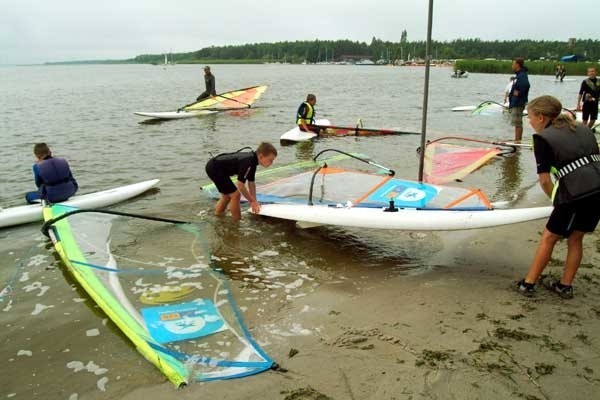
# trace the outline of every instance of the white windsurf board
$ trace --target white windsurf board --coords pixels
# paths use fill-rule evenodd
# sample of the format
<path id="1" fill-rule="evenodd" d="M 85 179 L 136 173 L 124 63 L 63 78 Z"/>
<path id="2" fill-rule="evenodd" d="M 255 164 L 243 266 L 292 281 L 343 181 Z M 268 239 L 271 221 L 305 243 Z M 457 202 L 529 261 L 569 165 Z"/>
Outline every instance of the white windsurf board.
<path id="1" fill-rule="evenodd" d="M 156 185 L 159 181 L 159 178 L 106 190 L 82 195 L 75 196 L 66 201 L 61 203 L 67 205 L 85 209 L 105 207 L 128 199 L 136 196 L 146 191 Z M 43 220 L 42 212 L 44 207 L 40 204 L 33 204 L 0 209 L 0 228 L 1 228 Z"/>

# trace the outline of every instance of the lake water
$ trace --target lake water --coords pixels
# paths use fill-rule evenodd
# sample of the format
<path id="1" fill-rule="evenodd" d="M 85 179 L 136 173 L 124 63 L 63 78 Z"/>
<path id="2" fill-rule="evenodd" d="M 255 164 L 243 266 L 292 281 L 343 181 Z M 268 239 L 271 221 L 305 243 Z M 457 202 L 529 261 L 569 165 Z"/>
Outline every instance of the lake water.
<path id="1" fill-rule="evenodd" d="M 147 124 L 132 111 L 170 111 L 192 101 L 204 88 L 201 66 L 89 65 L 77 66 L 0 67 L 0 130 L 2 167 L 0 171 L 0 207 L 22 205 L 24 193 L 34 188 L 31 171 L 33 143 L 44 141 L 50 145 L 55 155 L 68 158 L 82 194 L 158 177 L 160 190 L 114 207 L 118 210 L 193 221 L 203 230 L 207 248 L 223 265 L 250 327 L 260 339 L 268 343 L 269 331 L 261 324 L 274 302 L 280 308 L 291 298 L 304 295 L 328 280 L 378 280 L 390 275 L 427 272 L 433 255 L 443 250 L 446 233 L 423 234 L 330 228 L 298 230 L 292 224 L 246 216 L 237 228 L 211 216 L 215 202 L 203 196 L 198 187 L 208 182 L 203 166 L 212 155 L 271 140 L 280 150 L 275 166 L 307 159 L 322 149 L 331 148 L 367 154 L 380 163 L 396 170 L 399 178 L 417 178 L 419 137 L 411 135 L 370 138 L 329 138 L 307 145 L 279 147 L 279 136 L 295 124 L 295 111 L 308 92 L 318 95 L 317 114 L 339 125 L 354 126 L 360 117 L 365 127 L 421 131 L 424 68 L 414 67 L 370 67 L 319 65 L 214 65 L 218 92 L 261 84 L 270 86 L 253 110 L 207 116 L 202 118 Z M 56 399 L 76 398 L 73 394 L 95 393 L 115 397 L 134 387 L 163 381 L 161 373 L 144 360 L 64 271 L 38 223 L 0 230 L 0 290 L 5 289 L 0 301 L 0 357 L 3 367 L 0 397 Z M 514 130 L 502 116 L 478 117 L 449 111 L 453 106 L 476 105 L 485 100 L 501 101 L 509 75 L 472 74 L 466 79 L 450 79 L 450 68 L 431 68 L 428 138 L 456 135 L 485 139 L 511 139 Z M 464 180 L 467 185 L 482 188 L 492 200 L 516 200 L 515 207 L 545 204 L 537 185 L 532 151 L 524 149 L 513 156 L 497 160 Z M 575 104 L 580 81 L 555 83 L 551 77 L 531 76 L 530 98 L 544 94 L 556 95 L 568 108 Z M 252 284 L 264 269 L 277 272 L 278 289 L 259 290 Z M 157 253 L 169 254 L 169 245 L 155 247 Z M 284 329 L 271 320 L 270 330 Z M 525 138 L 532 133 L 525 120 Z"/>

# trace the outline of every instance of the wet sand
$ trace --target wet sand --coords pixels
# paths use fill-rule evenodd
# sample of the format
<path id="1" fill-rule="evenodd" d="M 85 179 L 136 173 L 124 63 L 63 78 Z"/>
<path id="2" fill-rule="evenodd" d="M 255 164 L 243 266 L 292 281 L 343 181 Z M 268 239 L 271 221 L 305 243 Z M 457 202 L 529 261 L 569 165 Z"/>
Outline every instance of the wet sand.
<path id="1" fill-rule="evenodd" d="M 530 399 L 593 399 L 600 391 L 600 344 L 596 333 L 600 330 L 600 305 L 597 300 L 600 293 L 600 237 L 597 233 L 586 237 L 583 263 L 575 282 L 575 299 L 564 300 L 540 287 L 535 298 L 525 298 L 512 290 L 513 282 L 525 275 L 545 221 L 538 221 L 495 229 L 441 234 L 445 250 L 438 253 L 429 270 L 412 275 L 383 278 L 378 280 L 347 276 L 324 283 L 307 296 L 296 299 L 283 308 L 267 311 L 259 323 L 253 320 L 254 333 L 265 349 L 288 372 L 268 372 L 241 380 L 195 384 L 177 392 L 169 383 L 140 388 L 120 398 L 126 399 L 190 399 L 194 398 L 299 400 L 304 399 Z M 546 272 L 559 276 L 566 251 L 565 243 L 560 243 Z M 293 336 L 284 336 L 268 330 L 271 325 L 301 333 Z M 84 398 L 103 398 L 92 394 Z"/>
<path id="2" fill-rule="evenodd" d="M 229 263 L 232 290 L 256 341 L 288 372 L 269 372 L 238 380 L 196 384 L 179 391 L 141 355 L 64 269 L 48 242 L 34 225 L 0 231 L 0 278 L 15 289 L 0 304 L 0 362 L 0 399 L 274 399 L 281 400 L 316 399 L 591 399 L 600 391 L 598 273 L 600 247 L 598 234 L 586 238 L 584 265 L 576 279 L 576 298 L 567 302 L 542 291 L 536 299 L 524 299 L 511 290 L 511 283 L 525 275 L 544 221 L 469 232 L 443 233 L 356 232 L 330 228 L 304 232 L 272 220 L 243 222 L 241 230 L 207 229 L 211 252 Z M 321 115 L 343 124 L 365 117 L 365 125 L 416 131 L 421 126 L 422 82 L 422 67 L 358 69 L 334 66 L 310 67 L 285 65 L 219 66 L 219 78 L 232 89 L 267 81 L 271 86 L 255 112 L 241 118 L 227 115 L 159 124 L 142 124 L 129 112 L 135 109 L 171 109 L 195 92 L 197 66 L 177 65 L 167 71 L 150 66 L 96 66 L 7 68 L 5 145 L 1 150 L 7 165 L 0 183 L 4 207 L 21 204 L 24 191 L 32 190 L 30 145 L 46 137 L 72 163 L 83 193 L 159 177 L 160 192 L 117 206 L 122 211 L 204 222 L 199 212 L 210 213 L 215 204 L 199 195 L 197 187 L 206 182 L 202 167 L 210 155 L 277 138 L 289 128 L 289 117 L 304 90 L 297 83 L 310 81 L 319 99 Z M 503 117 L 477 118 L 450 111 L 450 106 L 476 104 L 494 97 L 489 88 L 504 88 L 508 75 L 474 74 L 458 89 L 445 67 L 431 70 L 435 94 L 430 97 L 429 131 L 486 139 L 512 138 L 512 131 Z M 415 178 L 417 138 L 410 135 L 375 139 L 342 138 L 281 149 L 277 165 L 306 159 L 327 147 L 367 153 L 405 177 Z M 536 179 L 532 152 L 523 151 L 489 165 L 469 177 L 468 185 L 481 188 L 494 200 L 510 200 Z M 551 94 L 570 102 L 578 86 L 558 85 L 542 76 L 530 76 L 534 95 Z M 380 95 L 357 108 L 354 95 L 357 83 Z M 36 119 L 9 118 L 27 112 L 32 101 L 45 105 Z M 252 286 L 251 279 L 261 279 L 275 271 L 272 290 Z M 550 271 L 560 273 L 565 244 L 558 247 Z M 92 102 L 95 106 L 66 121 L 63 116 Z M 523 198 L 521 207 L 548 204 Z M 157 253 L 168 254 L 168 246 L 156 246 Z M 262 273 L 260 278 L 247 271 L 252 266 Z M 275 248 L 277 254 L 268 258 L 260 255 Z M 98 157 L 89 157 L 89 148 L 98 148 Z M 110 123 L 97 115 L 111 115 Z M 537 184 L 531 191 L 541 197 Z"/>

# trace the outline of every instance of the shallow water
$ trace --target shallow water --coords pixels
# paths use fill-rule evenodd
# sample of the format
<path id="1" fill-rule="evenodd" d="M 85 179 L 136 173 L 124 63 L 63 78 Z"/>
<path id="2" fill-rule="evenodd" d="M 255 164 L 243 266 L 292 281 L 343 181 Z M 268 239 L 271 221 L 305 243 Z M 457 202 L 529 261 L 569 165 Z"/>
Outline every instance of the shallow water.
<path id="1" fill-rule="evenodd" d="M 349 292 L 396 274 L 425 273 L 434 266 L 433 257 L 444 249 L 446 234 L 396 232 L 331 228 L 299 230 L 291 223 L 247 216 L 238 227 L 212 217 L 213 201 L 202 196 L 198 187 L 208 182 L 203 168 L 210 155 L 268 141 L 278 144 L 278 137 L 294 124 L 296 108 L 309 91 L 318 95 L 317 114 L 339 125 L 354 125 L 360 117 L 365 127 L 420 131 L 424 68 L 413 67 L 384 67 L 269 65 L 215 65 L 218 92 L 260 84 L 270 85 L 253 110 L 186 120 L 146 123 L 132 111 L 168 111 L 191 101 L 204 88 L 200 66 L 90 65 L 85 66 L 0 67 L 1 140 L 0 207 L 20 205 L 25 192 L 33 188 L 31 172 L 33 143 L 47 141 L 56 155 L 68 158 L 83 193 L 160 177 L 159 190 L 114 207 L 123 211 L 194 221 L 203 232 L 207 249 L 231 279 L 238 305 L 245 313 L 246 321 L 266 351 L 273 338 L 310 333 L 310 328 L 271 319 L 271 312 L 327 283 Z M 20 398 L 76 398 L 84 393 L 109 394 L 113 398 L 139 385 L 163 381 L 162 375 L 140 356 L 126 338 L 116 329 L 63 269 L 49 242 L 39 232 L 40 223 L 0 230 L 0 290 L 4 289 L 0 304 L 0 359 L 4 367 L 0 396 Z M 485 100 L 500 100 L 509 75 L 470 74 L 468 79 L 450 79 L 450 68 L 431 68 L 428 126 L 429 138 L 455 134 L 483 139 L 511 139 L 513 130 L 502 116 L 478 117 L 449 111 L 452 107 L 478 104 Z M 331 147 L 366 154 L 396 170 L 398 176 L 413 179 L 417 176 L 419 137 L 410 135 L 372 138 L 330 138 L 311 144 L 280 147 L 276 166 L 309 158 L 320 150 Z M 464 180 L 466 185 L 482 188 L 492 200 L 517 199 L 516 206 L 540 205 L 532 152 L 524 149 L 513 156 L 497 160 Z M 550 77 L 531 76 L 531 96 L 554 94 L 569 107 L 577 96 L 578 82 L 554 83 Z M 168 254 L 171 249 L 168 243 L 157 240 L 156 254 Z M 451 259 L 442 267 L 452 267 Z M 526 138 L 532 130 L 526 125 Z"/>

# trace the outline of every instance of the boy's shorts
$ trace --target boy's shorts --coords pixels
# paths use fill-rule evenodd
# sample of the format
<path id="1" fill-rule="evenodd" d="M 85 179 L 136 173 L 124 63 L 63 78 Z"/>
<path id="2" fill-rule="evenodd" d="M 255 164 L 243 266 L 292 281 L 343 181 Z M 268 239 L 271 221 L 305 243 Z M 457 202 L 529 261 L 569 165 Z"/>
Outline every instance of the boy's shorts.
<path id="1" fill-rule="evenodd" d="M 600 220 L 600 194 L 598 193 L 565 205 L 556 206 L 550 216 L 546 226 L 547 230 L 553 233 L 567 238 L 573 231 L 589 232 L 593 232 L 596 228 Z"/>
<path id="2" fill-rule="evenodd" d="M 586 121 L 590 120 L 594 121 L 598 119 L 598 102 L 584 102 L 582 108 L 582 119 Z"/>
<path id="3" fill-rule="evenodd" d="M 213 159 L 210 159 L 206 165 L 205 170 L 210 179 L 214 182 L 217 188 L 221 194 L 228 195 L 233 193 L 237 191 L 237 187 L 235 185 L 232 181 L 230 177 L 220 171 Z"/>

